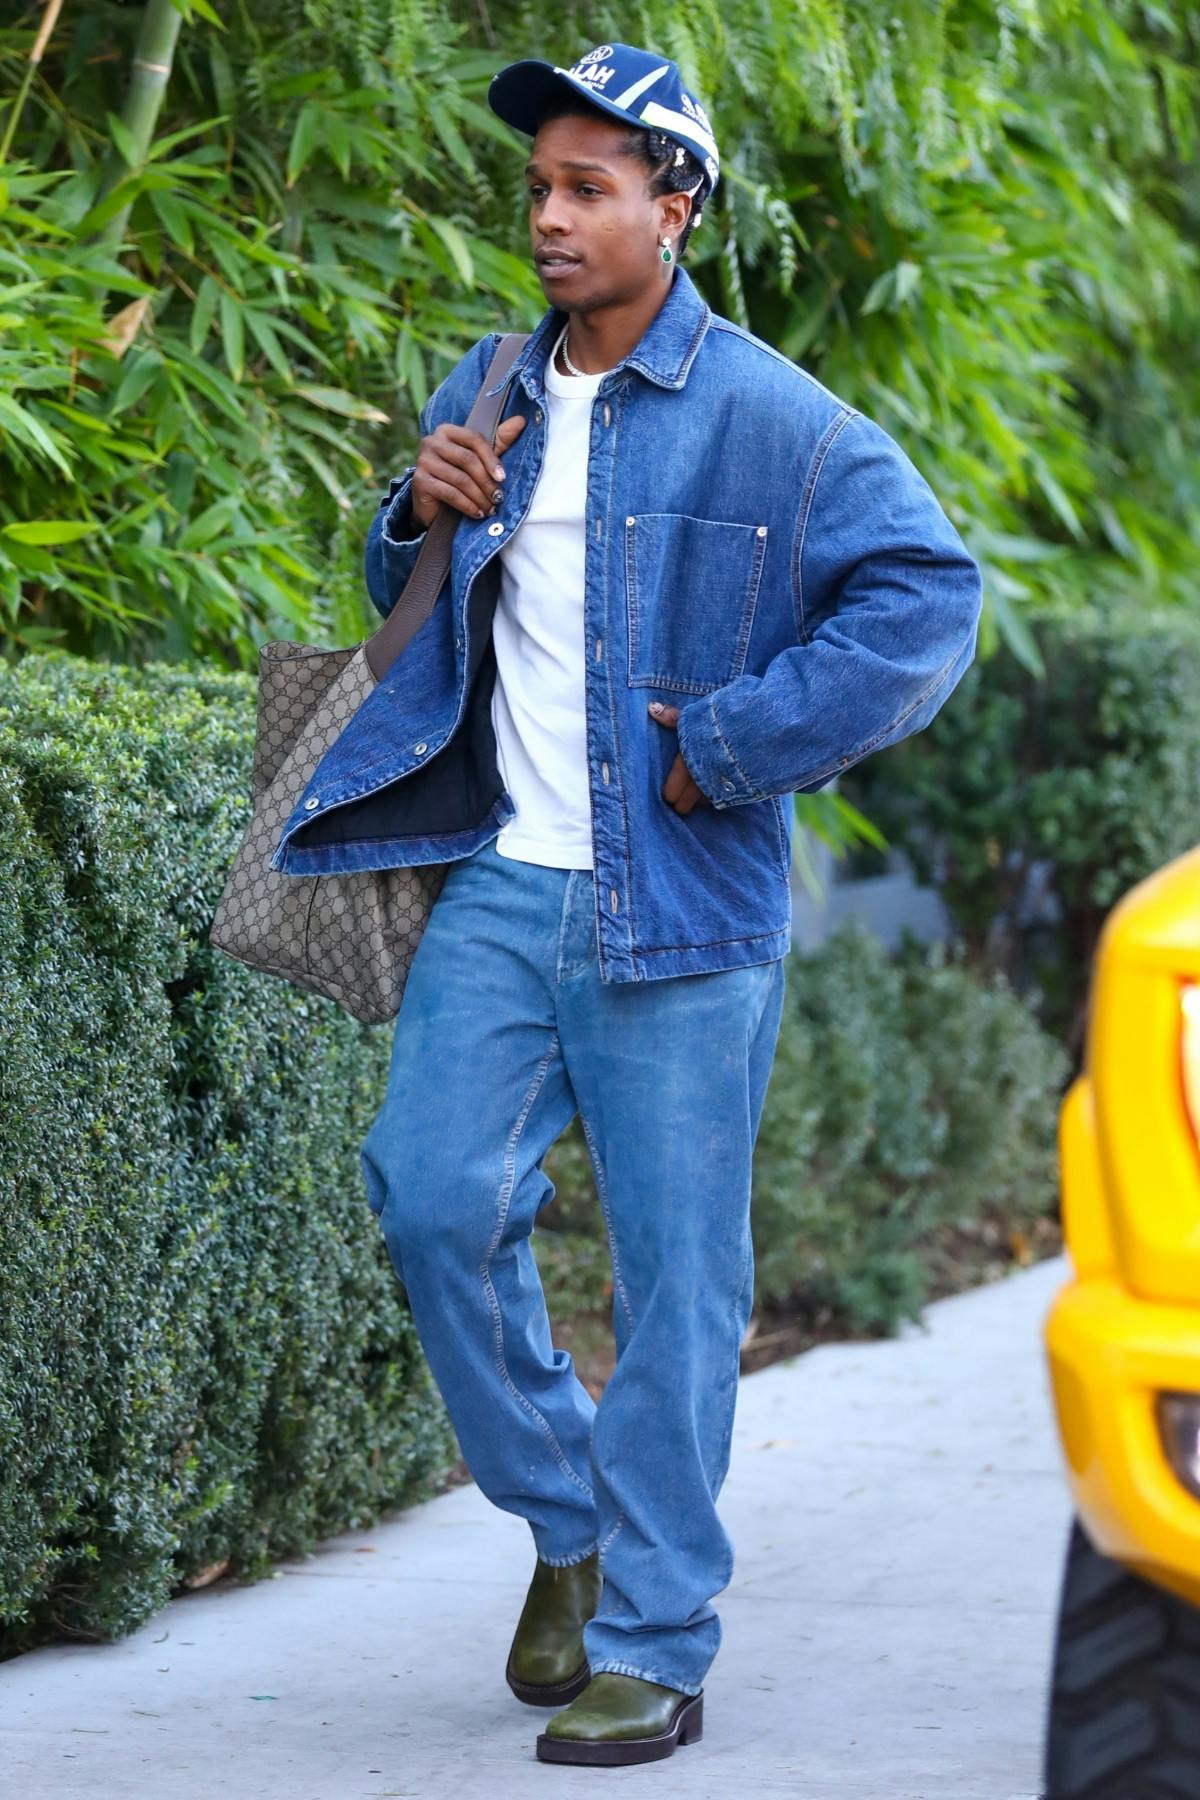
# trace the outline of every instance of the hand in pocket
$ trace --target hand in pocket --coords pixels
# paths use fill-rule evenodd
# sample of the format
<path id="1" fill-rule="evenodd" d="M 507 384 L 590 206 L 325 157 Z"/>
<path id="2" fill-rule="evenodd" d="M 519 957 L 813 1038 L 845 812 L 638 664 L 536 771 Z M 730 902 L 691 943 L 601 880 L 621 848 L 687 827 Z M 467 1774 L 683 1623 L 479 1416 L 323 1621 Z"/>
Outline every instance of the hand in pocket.
<path id="1" fill-rule="evenodd" d="M 677 753 L 662 790 L 662 797 L 680 814 L 686 816 L 698 805 L 712 805 L 711 800 L 696 783 L 681 753 Z M 652 717 L 663 727 L 673 729 L 678 725 L 679 709 L 661 702 L 651 702 L 648 707 Z"/>

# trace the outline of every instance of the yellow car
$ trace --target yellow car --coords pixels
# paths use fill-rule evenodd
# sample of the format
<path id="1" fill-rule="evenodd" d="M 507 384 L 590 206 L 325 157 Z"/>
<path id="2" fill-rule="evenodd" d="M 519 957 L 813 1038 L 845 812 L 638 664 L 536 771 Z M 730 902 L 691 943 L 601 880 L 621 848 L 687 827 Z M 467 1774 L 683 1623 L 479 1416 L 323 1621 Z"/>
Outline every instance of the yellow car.
<path id="1" fill-rule="evenodd" d="M 1093 973 L 1085 1066 L 1061 1105 L 1059 1137 L 1065 1235 L 1075 1277 L 1057 1296 L 1044 1330 L 1055 1404 L 1076 1514 L 1063 1582 L 1045 1748 L 1045 1800 L 1196 1800 L 1200 1793 L 1200 852 L 1198 847 L 1131 889 L 1105 922 Z"/>

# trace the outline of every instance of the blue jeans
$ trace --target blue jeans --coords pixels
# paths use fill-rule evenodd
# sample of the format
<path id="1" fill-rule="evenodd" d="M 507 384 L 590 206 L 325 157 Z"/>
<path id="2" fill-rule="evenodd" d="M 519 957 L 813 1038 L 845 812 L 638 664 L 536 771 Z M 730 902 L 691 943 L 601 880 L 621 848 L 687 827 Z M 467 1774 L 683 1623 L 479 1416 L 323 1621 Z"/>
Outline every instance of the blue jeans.
<path id="1" fill-rule="evenodd" d="M 565 1567 L 600 1549 L 603 1594 L 583 1640 L 592 1672 L 618 1671 L 696 1694 L 719 1646 L 720 1624 L 711 1600 L 731 1579 L 734 1551 L 714 1505 L 728 1467 L 741 1344 L 752 1306 L 751 1161 L 784 999 L 785 960 L 635 983 L 602 983 L 598 972 L 594 874 L 506 859 L 491 842 L 451 866 L 411 966 L 395 1032 L 387 1094 L 362 1148 L 368 1195 L 471 1474 L 491 1502 L 528 1520 L 539 1557 Z M 612 1252 L 616 1367 L 597 1406 L 577 1378 L 570 1353 L 555 1348 L 530 1240 L 538 1212 L 555 1194 L 542 1159 L 579 1112 Z"/>

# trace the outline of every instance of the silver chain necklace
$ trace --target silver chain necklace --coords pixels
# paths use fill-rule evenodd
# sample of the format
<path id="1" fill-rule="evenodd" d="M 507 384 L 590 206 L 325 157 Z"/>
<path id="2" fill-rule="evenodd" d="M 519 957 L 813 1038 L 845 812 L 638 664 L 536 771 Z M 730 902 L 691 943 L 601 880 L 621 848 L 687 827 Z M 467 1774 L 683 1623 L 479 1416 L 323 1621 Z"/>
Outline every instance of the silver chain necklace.
<path id="1" fill-rule="evenodd" d="M 578 369 L 571 360 L 565 343 L 570 322 L 569 316 L 555 346 L 555 355 L 561 349 L 562 355 L 568 371 L 576 376 L 585 376 L 587 372 Z"/>

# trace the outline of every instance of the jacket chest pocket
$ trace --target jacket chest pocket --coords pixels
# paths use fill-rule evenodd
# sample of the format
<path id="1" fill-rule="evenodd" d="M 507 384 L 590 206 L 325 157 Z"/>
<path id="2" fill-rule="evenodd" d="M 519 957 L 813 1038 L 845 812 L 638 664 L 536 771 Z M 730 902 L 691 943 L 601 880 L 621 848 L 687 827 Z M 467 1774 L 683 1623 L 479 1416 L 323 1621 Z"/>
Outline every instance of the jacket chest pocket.
<path id="1" fill-rule="evenodd" d="M 630 686 L 658 686 L 705 693 L 737 677 L 743 670 L 753 621 L 767 539 L 767 526 L 707 520 L 682 514 L 646 513 L 625 520 L 625 554 Z"/>

